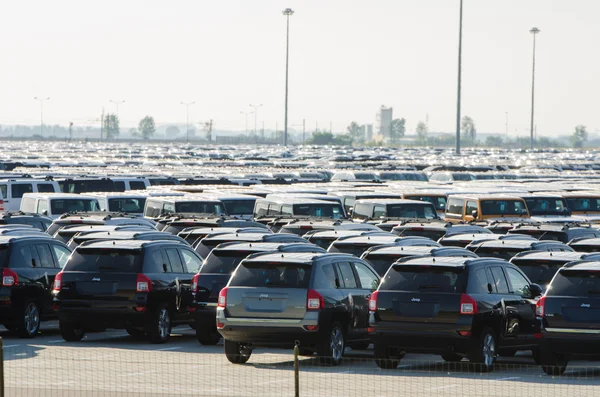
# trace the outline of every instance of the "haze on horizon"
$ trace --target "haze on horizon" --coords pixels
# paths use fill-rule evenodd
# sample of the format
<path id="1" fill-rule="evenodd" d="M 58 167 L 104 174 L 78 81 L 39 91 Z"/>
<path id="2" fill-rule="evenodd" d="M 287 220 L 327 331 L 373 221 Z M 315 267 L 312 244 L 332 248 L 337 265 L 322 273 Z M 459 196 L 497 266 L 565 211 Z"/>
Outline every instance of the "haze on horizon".
<path id="1" fill-rule="evenodd" d="M 318 123 L 325 128 L 332 122 L 334 131 L 343 131 L 350 122 L 373 123 L 377 109 L 382 105 L 394 107 L 394 116 L 407 118 L 407 132 L 412 133 L 418 121 L 428 118 L 430 131 L 454 132 L 456 110 L 458 23 L 458 0 L 302 0 L 202 1 L 108 0 L 94 3 L 71 0 L 5 2 L 0 13 L 0 53 L 3 59 L 0 81 L 0 124 L 39 124 L 39 103 L 34 97 L 52 97 L 44 106 L 44 122 L 50 124 L 90 125 L 99 117 L 103 107 L 113 113 L 116 107 L 109 100 L 126 100 L 119 108 L 123 128 L 133 126 L 145 115 L 152 115 L 158 123 L 185 123 L 185 108 L 180 101 L 196 101 L 190 109 L 190 123 L 213 119 L 219 129 L 244 130 L 245 120 L 240 111 L 249 111 L 248 103 L 263 104 L 257 117 L 268 129 L 283 125 L 285 46 L 285 18 L 280 11 L 290 6 L 295 12 L 290 21 L 290 126 L 298 128 L 304 118 L 311 129 Z M 528 30 L 535 26 L 542 31 L 537 37 L 536 124 L 539 135 L 571 134 L 576 124 L 584 124 L 592 134 L 600 129 L 597 95 L 600 91 L 599 54 L 596 48 L 600 34 L 600 3 L 593 0 L 560 1 L 556 0 L 464 0 L 462 115 L 472 116 L 480 132 L 505 133 L 505 112 L 509 113 L 509 134 L 528 135 L 531 93 L 532 38 Z"/>

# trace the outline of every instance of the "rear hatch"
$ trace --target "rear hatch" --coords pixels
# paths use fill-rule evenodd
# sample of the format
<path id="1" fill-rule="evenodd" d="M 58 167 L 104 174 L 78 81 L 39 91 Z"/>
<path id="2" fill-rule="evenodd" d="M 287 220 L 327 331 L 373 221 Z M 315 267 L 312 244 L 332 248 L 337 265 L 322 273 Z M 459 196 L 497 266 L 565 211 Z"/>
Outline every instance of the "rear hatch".
<path id="1" fill-rule="evenodd" d="M 570 260 L 539 260 L 513 258 L 511 262 L 520 268 L 532 282 L 540 285 L 545 290 L 558 270 Z"/>
<path id="2" fill-rule="evenodd" d="M 416 265 L 405 265 L 399 264 L 393 266 L 385 276 L 377 296 L 377 313 L 381 322 L 400 323 L 455 324 L 460 316 L 461 294 L 465 292 L 467 279 L 466 272 L 464 266 Z"/>
<path id="3" fill-rule="evenodd" d="M 600 272 L 596 270 L 586 270 L 563 268 L 557 274 L 550 286 L 546 295 L 544 309 L 546 328 L 565 329 L 600 330 Z"/>
<path id="4" fill-rule="evenodd" d="M 490 247 L 482 246 L 475 246 L 471 247 L 466 247 L 468 248 L 479 256 L 482 257 L 488 257 L 504 259 L 508 261 L 516 255 L 521 252 L 529 250 L 529 249 L 518 248 L 514 247 L 502 247 L 494 246 Z"/>
<path id="5" fill-rule="evenodd" d="M 302 319 L 306 314 L 307 295 L 311 273 L 311 265 L 285 262 L 252 262 L 240 263 L 229 283 L 227 293 L 227 312 L 229 317 L 280 319 Z"/>
<path id="6" fill-rule="evenodd" d="M 142 272 L 142 257 L 141 250 L 128 249 L 124 250 L 114 249 L 83 248 L 79 247 L 72 255 L 63 270 L 60 297 L 61 304 L 65 306 L 83 306 L 108 309 L 124 309 L 132 307 L 132 302 L 136 300 L 137 275 Z"/>
<path id="7" fill-rule="evenodd" d="M 216 303 L 218 299 L 218 295 L 222 288 L 226 286 L 233 272 L 242 260 L 255 251 L 229 250 L 221 250 L 217 249 L 212 251 L 205 260 L 199 272 L 198 283 L 198 289 L 196 295 L 196 302 L 207 302 Z"/>
<path id="8" fill-rule="evenodd" d="M 376 272 L 381 276 L 382 276 L 387 272 L 391 265 L 399 259 L 407 256 L 411 256 L 411 254 L 406 255 L 400 254 L 379 254 L 376 253 L 372 254 L 367 254 L 361 258 L 368 261 Z"/>
<path id="9" fill-rule="evenodd" d="M 568 236 L 566 232 L 562 231 L 541 230 L 537 229 L 516 229 L 509 232 L 512 234 L 522 234 L 531 236 L 539 240 L 560 241 L 558 242 L 568 243 Z"/>

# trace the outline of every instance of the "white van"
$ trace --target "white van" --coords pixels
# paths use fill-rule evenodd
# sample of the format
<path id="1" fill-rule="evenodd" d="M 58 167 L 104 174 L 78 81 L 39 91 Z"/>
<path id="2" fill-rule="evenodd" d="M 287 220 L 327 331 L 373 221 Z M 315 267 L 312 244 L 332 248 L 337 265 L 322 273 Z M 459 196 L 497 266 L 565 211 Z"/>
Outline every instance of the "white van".
<path id="1" fill-rule="evenodd" d="M 22 198 L 20 209 L 22 212 L 35 213 L 47 216 L 53 219 L 57 219 L 62 214 L 70 212 L 93 212 L 101 210 L 98 199 L 95 197 L 81 194 L 59 193 L 25 193 Z"/>
<path id="2" fill-rule="evenodd" d="M 150 182 L 147 178 L 143 177 L 128 177 L 114 176 L 110 176 L 110 180 L 111 178 L 115 184 L 116 192 L 123 192 L 131 190 L 144 190 L 151 186 Z"/>
<path id="3" fill-rule="evenodd" d="M 4 203 L 4 211 L 18 211 L 20 208 L 23 195 L 27 193 L 49 193 L 60 192 L 60 188 L 57 182 L 52 180 L 38 179 L 23 178 L 21 179 L 0 179 L 0 190 Z"/>

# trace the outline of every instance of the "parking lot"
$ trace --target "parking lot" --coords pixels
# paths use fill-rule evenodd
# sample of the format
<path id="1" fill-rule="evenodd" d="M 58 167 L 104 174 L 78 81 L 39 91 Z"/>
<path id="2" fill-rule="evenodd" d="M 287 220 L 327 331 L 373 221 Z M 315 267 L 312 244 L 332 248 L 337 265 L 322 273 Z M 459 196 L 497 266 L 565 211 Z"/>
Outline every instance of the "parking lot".
<path id="1" fill-rule="evenodd" d="M 0 333 L 4 340 L 5 383 L 7 396 L 118 396 L 133 395 L 156 396 L 186 395 L 205 396 L 292 396 L 294 392 L 293 351 L 273 350 L 256 350 L 247 365 L 232 365 L 225 359 L 221 344 L 212 347 L 202 346 L 195 339 L 194 331 L 186 327 L 175 328 L 170 343 L 162 345 L 153 345 L 143 341 L 137 341 L 122 331 L 90 334 L 80 343 L 67 343 L 59 336 L 57 323 L 44 323 L 41 336 L 33 340 L 21 340 L 5 331 Z M 370 358 L 372 351 L 355 352 L 349 351 L 342 365 L 337 367 L 319 366 L 314 358 L 302 358 L 300 365 L 300 394 L 304 396 L 453 396 L 459 393 L 474 396 L 536 395 L 549 396 L 595 396 L 600 378 L 600 367 L 589 367 L 589 363 L 577 362 L 570 365 L 566 376 L 555 378 L 543 374 L 539 367 L 532 365 L 531 357 L 525 354 L 509 359 L 500 357 L 495 372 L 481 375 L 464 364 L 450 365 L 433 355 L 407 355 L 397 370 L 387 371 L 378 369 Z"/>

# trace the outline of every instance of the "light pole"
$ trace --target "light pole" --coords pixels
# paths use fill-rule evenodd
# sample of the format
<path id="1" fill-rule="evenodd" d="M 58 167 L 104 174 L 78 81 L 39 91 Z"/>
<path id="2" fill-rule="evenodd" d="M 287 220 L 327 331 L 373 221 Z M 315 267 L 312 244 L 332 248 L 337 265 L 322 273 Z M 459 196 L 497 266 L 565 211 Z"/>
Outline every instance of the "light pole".
<path id="1" fill-rule="evenodd" d="M 248 116 L 249 114 L 253 114 L 255 112 L 250 111 L 246 112 L 244 111 L 240 111 L 240 114 L 243 114 L 245 117 L 245 133 L 248 134 Z M 255 124 L 254 131 L 254 135 L 256 135 L 256 117 L 255 119 Z"/>
<path id="2" fill-rule="evenodd" d="M 534 145 L 534 109 L 535 87 L 535 61 L 536 39 L 536 35 L 541 32 L 537 27 L 533 27 L 530 32 L 533 36 L 533 52 L 532 75 L 532 88 L 531 109 L 531 113 L 530 136 L 530 149 L 533 149 Z"/>
<path id="3" fill-rule="evenodd" d="M 250 104 L 249 107 L 253 108 L 254 118 L 254 133 L 256 136 L 257 132 L 257 119 L 258 109 L 264 105 L 261 104 Z"/>
<path id="4" fill-rule="evenodd" d="M 179 103 L 185 106 L 186 106 L 186 142 L 190 143 L 189 142 L 189 107 L 194 104 L 195 104 L 195 101 L 191 102 L 187 102 L 187 103 L 182 101 L 182 102 Z"/>
<path id="5" fill-rule="evenodd" d="M 459 23 L 459 36 L 458 59 L 458 78 L 457 101 L 457 107 L 456 130 L 456 154 L 460 156 L 460 143 L 461 103 L 461 89 L 462 55 L 462 31 L 463 9 L 463 0 L 460 0 Z"/>
<path id="6" fill-rule="evenodd" d="M 43 137 L 43 102 L 50 99 L 50 97 L 42 98 L 34 97 L 34 99 L 40 101 L 40 136 Z"/>
<path id="7" fill-rule="evenodd" d="M 125 103 L 125 100 L 118 101 L 110 100 L 108 101 L 116 105 L 116 115 L 118 119 L 119 117 L 119 105 Z"/>
<path id="8" fill-rule="evenodd" d="M 289 17 L 295 13 L 291 8 L 287 8 L 283 11 L 283 15 L 285 15 L 287 20 L 286 31 L 286 61 L 285 84 L 285 107 L 284 130 L 284 146 L 287 146 L 288 130 L 288 85 L 289 63 Z"/>

